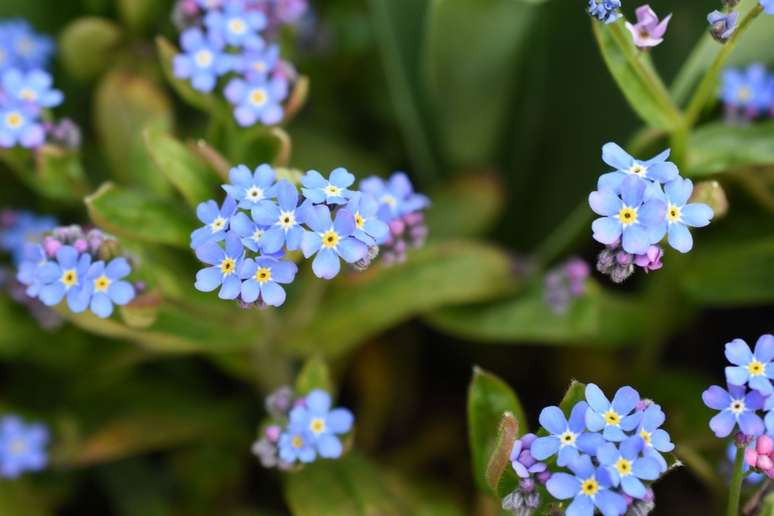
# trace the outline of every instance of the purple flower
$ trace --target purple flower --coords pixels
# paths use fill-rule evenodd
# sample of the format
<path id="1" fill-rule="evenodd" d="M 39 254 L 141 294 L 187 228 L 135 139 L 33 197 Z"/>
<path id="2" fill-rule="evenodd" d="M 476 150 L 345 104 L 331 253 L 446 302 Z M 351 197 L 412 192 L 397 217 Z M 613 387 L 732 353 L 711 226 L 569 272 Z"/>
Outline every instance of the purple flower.
<path id="1" fill-rule="evenodd" d="M 569 421 L 565 417 L 560 408 L 555 406 L 550 406 L 543 409 L 539 417 L 540 424 L 551 434 L 546 437 L 540 437 L 531 445 L 531 455 L 538 460 L 544 460 L 558 452 L 557 465 L 566 466 L 579 457 L 579 451 L 588 454 L 595 454 L 603 440 L 601 435 L 597 433 L 587 433 L 585 419 L 588 406 L 586 402 L 580 401 L 573 407 Z"/>
<path id="2" fill-rule="evenodd" d="M 642 414 L 634 411 L 640 401 L 639 393 L 631 387 L 625 386 L 617 391 L 612 402 L 608 400 L 600 388 L 592 382 L 586 386 L 585 395 L 589 406 L 585 415 L 586 426 L 591 432 L 603 431 L 603 436 L 607 441 L 618 442 L 623 441 L 626 437 L 625 432 L 631 432 L 640 422 Z"/>
<path id="3" fill-rule="evenodd" d="M 266 76 L 254 75 L 245 80 L 240 78 L 232 79 L 225 88 L 224 95 L 234 107 L 234 117 L 241 127 L 249 127 L 260 121 L 263 125 L 273 125 L 282 121 L 284 110 L 281 104 L 288 95 L 288 84 L 286 80 L 278 77 L 269 78 Z"/>
<path id="4" fill-rule="evenodd" d="M 237 209 L 237 203 L 232 197 L 227 196 L 220 209 L 214 200 L 207 201 L 199 204 L 197 207 L 197 218 L 206 225 L 194 231 L 191 235 L 191 247 L 195 249 L 208 242 L 213 241 L 220 241 L 224 239 L 226 232 L 229 228 L 230 221 Z"/>
<path id="5" fill-rule="evenodd" d="M 197 272 L 195 288 L 203 292 L 210 292 L 221 286 L 218 296 L 222 299 L 235 299 L 239 296 L 241 289 L 241 282 L 237 273 L 240 269 L 243 256 L 243 247 L 238 234 L 228 233 L 225 240 L 225 250 L 216 242 L 209 242 L 196 249 L 196 255 L 201 261 L 211 266 Z"/>
<path id="6" fill-rule="evenodd" d="M 631 32 L 635 45 L 639 48 L 647 48 L 654 47 L 663 42 L 663 38 L 672 15 L 671 14 L 660 21 L 655 13 L 649 5 L 642 5 L 636 9 L 637 23 L 634 25 L 626 21 L 626 28 Z"/>
<path id="7" fill-rule="evenodd" d="M 744 386 L 728 385 L 728 391 L 714 384 L 702 393 L 702 399 L 707 407 L 721 412 L 712 418 L 709 425 L 718 438 L 724 438 L 730 435 L 736 425 L 746 436 L 755 436 L 762 435 L 765 429 L 764 423 L 756 412 L 764 407 L 765 398 L 756 390 L 748 392 Z"/>
<path id="8" fill-rule="evenodd" d="M 241 299 L 247 303 L 253 303 L 259 300 L 264 304 L 270 306 L 280 306 L 285 302 L 286 294 L 280 284 L 288 284 L 293 281 L 298 269 L 296 265 L 290 261 L 280 260 L 269 257 L 260 257 L 254 260 L 247 258 L 242 264 L 239 270 L 239 276 L 243 281 L 241 285 Z"/>
<path id="9" fill-rule="evenodd" d="M 732 36 L 736 29 L 738 15 L 738 11 L 733 11 L 727 14 L 715 10 L 708 15 L 707 19 L 710 25 L 710 34 L 719 42 L 724 43 Z"/>
<path id="10" fill-rule="evenodd" d="M 301 249 L 306 259 L 316 254 L 313 264 L 313 271 L 318 278 L 331 279 L 339 273 L 340 269 L 339 256 L 348 263 L 354 263 L 368 256 L 368 246 L 356 239 L 352 236 L 356 228 L 353 214 L 345 209 L 341 209 L 336 213 L 335 221 L 331 222 L 331 214 L 329 208 L 323 205 L 311 206 L 307 209 L 306 222 L 313 231 L 308 231 L 304 233 L 301 243 Z"/>
<path id="11" fill-rule="evenodd" d="M 654 458 L 648 457 L 639 457 L 643 447 L 643 440 L 637 436 L 632 436 L 622 442 L 619 447 L 612 443 L 607 443 L 600 447 L 597 456 L 601 466 L 606 467 L 614 486 L 620 485 L 625 494 L 634 498 L 643 499 L 646 495 L 646 487 L 642 480 L 650 481 L 655 480 L 661 475 L 660 466 Z"/>
<path id="12" fill-rule="evenodd" d="M 190 79 L 194 89 L 204 92 L 211 92 L 215 87 L 218 77 L 228 72 L 232 65 L 231 57 L 223 52 L 224 45 L 222 40 L 207 36 L 198 28 L 191 28 L 182 33 L 181 38 L 183 53 L 176 55 L 173 62 L 174 74 L 179 79 Z"/>
<path id="13" fill-rule="evenodd" d="M 106 266 L 102 260 L 92 264 L 86 275 L 87 286 L 91 289 L 92 294 L 90 304 L 91 311 L 99 317 L 106 318 L 113 313 L 113 304 L 126 305 L 134 298 L 135 292 L 131 283 L 122 280 L 131 273 L 131 267 L 125 258 L 120 257 L 114 259 Z"/>
<path id="14" fill-rule="evenodd" d="M 774 335 L 763 335 L 758 340 L 753 353 L 745 341 L 741 339 L 735 339 L 725 345 L 725 354 L 727 358 L 734 366 L 726 367 L 725 372 L 728 385 L 741 386 L 749 385 L 749 388 L 757 391 L 766 396 L 773 394 L 774 392 L 770 379 L 774 377 Z"/>
<path id="15" fill-rule="evenodd" d="M 663 267 L 662 259 L 663 255 L 663 249 L 656 245 L 650 245 L 645 253 L 635 256 L 634 263 L 638 266 L 644 269 L 646 273 L 658 270 Z"/>
<path id="16" fill-rule="evenodd" d="M 531 454 L 530 449 L 537 437 L 535 434 L 529 433 L 515 440 L 510 456 L 511 463 L 514 470 L 520 478 L 524 479 L 529 478 L 534 474 L 546 471 L 547 467 L 546 463 L 538 462 Z"/>
<path id="17" fill-rule="evenodd" d="M 612 482 L 610 475 L 605 467 L 595 468 L 589 456 L 583 455 L 569 465 L 573 475 L 561 472 L 553 474 L 546 484 L 546 488 L 553 497 L 560 500 L 574 499 L 565 512 L 569 516 L 593 516 L 596 506 L 604 516 L 625 514 L 627 507 L 626 501 L 623 496 L 611 490 Z"/>

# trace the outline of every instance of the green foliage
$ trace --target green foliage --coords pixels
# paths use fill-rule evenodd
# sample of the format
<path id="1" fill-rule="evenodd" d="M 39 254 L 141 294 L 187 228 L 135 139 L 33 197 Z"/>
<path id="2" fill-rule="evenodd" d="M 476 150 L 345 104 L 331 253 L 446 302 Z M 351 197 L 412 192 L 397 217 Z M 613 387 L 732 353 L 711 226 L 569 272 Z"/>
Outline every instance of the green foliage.
<path id="1" fill-rule="evenodd" d="M 305 363 L 296 380 L 296 394 L 303 396 L 316 389 L 321 389 L 329 393 L 333 393 L 334 389 L 334 385 L 327 365 L 323 359 L 319 357 L 311 357 Z"/>
<path id="2" fill-rule="evenodd" d="M 761 166 L 774 164 L 774 149 L 771 144 L 774 134 L 774 122 L 767 121 L 745 126 L 730 126 L 724 123 L 718 122 L 702 126 L 693 133 L 689 143 L 689 167 L 686 175 L 690 177 L 699 177 L 731 171 L 739 168 Z"/>
<path id="3" fill-rule="evenodd" d="M 59 41 L 62 62 L 69 75 L 83 81 L 94 79 L 107 70 L 115 58 L 115 54 L 124 37 L 121 27 L 109 19 L 97 17 L 83 17 L 75 20 L 65 27 L 60 36 Z"/>

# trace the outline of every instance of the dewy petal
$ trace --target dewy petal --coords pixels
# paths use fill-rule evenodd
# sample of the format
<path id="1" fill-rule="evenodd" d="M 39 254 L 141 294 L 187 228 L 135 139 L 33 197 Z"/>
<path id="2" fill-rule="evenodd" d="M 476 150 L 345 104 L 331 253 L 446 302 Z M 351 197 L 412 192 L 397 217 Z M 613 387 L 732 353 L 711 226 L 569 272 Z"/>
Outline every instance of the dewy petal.
<path id="1" fill-rule="evenodd" d="M 728 342 L 725 346 L 725 355 L 729 362 L 738 366 L 747 366 L 753 359 L 753 354 L 748 345 L 744 340 L 738 338 Z M 742 384 L 734 384 L 738 386 Z"/>
<path id="2" fill-rule="evenodd" d="M 600 243 L 607 245 L 614 243 L 620 238 L 623 228 L 619 221 L 611 217 L 597 218 L 592 224 L 593 238 Z"/>
<path id="3" fill-rule="evenodd" d="M 556 453 L 559 449 L 560 445 L 560 441 L 558 437 L 552 436 L 537 438 L 533 443 L 530 450 L 531 455 L 537 460 L 540 461 L 545 459 Z"/>
<path id="4" fill-rule="evenodd" d="M 595 213 L 606 217 L 616 215 L 620 210 L 622 206 L 621 200 L 617 196 L 614 191 L 607 189 L 603 190 L 591 192 L 588 199 L 590 206 Z"/>
<path id="5" fill-rule="evenodd" d="M 608 142 L 602 148 L 602 158 L 605 163 L 618 170 L 624 171 L 631 167 L 634 162 L 634 158 L 623 150 L 619 145 L 613 142 Z"/>
<path id="6" fill-rule="evenodd" d="M 722 411 L 711 419 L 709 425 L 712 430 L 718 438 L 724 438 L 730 435 L 736 423 L 736 418 L 729 411 Z"/>
<path id="7" fill-rule="evenodd" d="M 567 430 L 568 424 L 566 419 L 560 408 L 555 406 L 544 407 L 539 416 L 539 421 L 542 426 L 552 434 L 556 435 L 564 432 Z"/>
<path id="8" fill-rule="evenodd" d="M 684 254 L 689 252 L 693 246 L 693 239 L 691 233 L 685 225 L 678 223 L 669 225 L 668 231 L 668 242 L 674 249 Z"/>
<path id="9" fill-rule="evenodd" d="M 774 358 L 774 335 L 767 334 L 760 337 L 756 343 L 754 355 L 760 361 L 764 363 L 769 362 Z"/>
<path id="10" fill-rule="evenodd" d="M 562 500 L 573 498 L 580 491 L 580 481 L 575 477 L 566 473 L 554 473 L 546 483 L 546 487 L 550 494 L 555 498 Z"/>
<path id="11" fill-rule="evenodd" d="M 761 418 L 753 412 L 747 411 L 740 415 L 738 421 L 740 430 L 745 434 L 749 436 L 755 436 L 762 435 L 765 431 L 765 427 Z"/>
<path id="12" fill-rule="evenodd" d="M 692 227 L 706 227 L 714 216 L 714 212 L 708 205 L 701 203 L 692 203 L 694 204 L 689 204 L 683 207 L 681 211 L 682 220 L 688 225 Z"/>

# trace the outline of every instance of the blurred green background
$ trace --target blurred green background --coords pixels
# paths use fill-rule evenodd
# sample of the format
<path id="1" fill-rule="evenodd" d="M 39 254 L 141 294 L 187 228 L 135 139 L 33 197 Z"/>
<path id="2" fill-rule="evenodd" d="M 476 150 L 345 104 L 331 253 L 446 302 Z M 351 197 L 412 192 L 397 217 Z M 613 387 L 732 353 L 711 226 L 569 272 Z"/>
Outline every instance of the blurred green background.
<path id="1" fill-rule="evenodd" d="M 607 140 L 626 144 L 642 125 L 612 80 L 600 56 L 581 0 L 532 3 L 516 0 L 320 0 L 313 3 L 313 16 L 288 42 L 285 53 L 312 82 L 307 105 L 286 129 L 293 141 L 292 167 L 325 171 L 343 165 L 361 177 L 404 169 L 438 203 L 430 213 L 431 241 L 489 242 L 498 247 L 495 263 L 471 258 L 453 272 L 497 283 L 488 268 L 502 268 L 506 256 L 517 270 L 583 202 L 604 170 L 599 150 Z M 683 258 L 668 254 L 665 272 L 636 278 L 619 288 L 598 277 L 593 292 L 612 292 L 590 322 L 576 309 L 563 320 L 532 304 L 515 310 L 513 336 L 497 336 L 484 319 L 466 321 L 459 315 L 484 313 L 495 295 L 458 293 L 373 324 L 356 320 L 343 328 L 354 336 L 326 336 L 348 342 L 329 358 L 341 390 L 340 401 L 358 415 L 356 447 L 374 463 L 405 514 L 498 514 L 497 502 L 477 492 L 471 472 L 465 415 L 466 389 L 475 363 L 501 376 L 517 391 L 533 425 L 542 406 L 557 402 L 571 378 L 599 383 L 610 393 L 627 383 L 663 405 L 679 457 L 688 464 L 656 485 L 657 514 L 712 514 L 723 497 L 722 444 L 711 436 L 699 393 L 710 384 L 722 382 L 722 344 L 737 336 L 753 343 L 761 333 L 772 332 L 774 231 L 771 203 L 774 149 L 760 191 L 731 173 L 717 176 L 732 199 L 730 216 L 695 235 L 697 251 Z M 0 406 L 36 416 L 52 424 L 58 442 L 54 468 L 39 477 L 0 483 L 0 515 L 287 515 L 279 476 L 262 469 L 248 451 L 263 413 L 262 399 L 273 380 L 256 354 L 257 373 L 234 364 L 250 354 L 175 354 L 87 333 L 71 325 L 50 335 L 39 330 L 25 312 L 4 298 L 0 302 Z M 96 15 L 113 21 L 123 33 L 108 65 L 152 79 L 153 90 L 139 93 L 140 102 L 174 103 L 176 135 L 201 139 L 206 131 L 206 117 L 183 104 L 161 78 L 153 38 L 158 33 L 177 40 L 168 16 L 172 2 L 153 2 L 155 14 L 133 27 L 127 14 L 143 1 L 75 0 L 0 0 L 0 17 L 26 17 L 39 31 L 58 36 L 76 19 Z M 77 80 L 63 64 L 60 52 L 54 75 L 67 100 L 57 114 L 71 116 L 84 130 L 83 160 L 92 185 L 114 177 L 133 185 L 132 171 L 121 177 L 104 135 L 133 115 L 100 106 L 98 91 L 105 86 L 103 69 L 89 80 Z M 720 6 L 713 0 L 652 1 L 656 13 L 675 11 L 666 42 L 651 54 L 668 85 L 706 28 L 705 13 Z M 82 204 L 44 200 L 7 173 L 0 180 L 0 205 L 56 213 L 62 222 L 88 222 Z M 598 246 L 590 240 L 590 213 L 580 215 L 558 247 L 547 250 L 550 263 L 577 253 L 593 263 Z M 743 51 L 737 60 L 774 60 L 770 44 Z M 361 514 L 392 514 L 364 495 L 358 510 Z M 227 324 L 224 308 L 201 316 L 215 329 Z M 732 262 L 740 241 L 755 243 L 738 250 L 749 260 Z M 396 304 L 414 295 L 409 289 L 390 300 Z M 347 311 L 345 285 L 336 301 Z M 647 146 L 646 155 L 661 150 L 663 141 Z M 120 81 L 114 87 L 119 96 L 129 87 Z M 304 341 L 301 356 L 317 350 Z M 295 372 L 300 359 L 282 363 Z M 625 12 L 631 17 L 635 4 L 626 1 Z M 705 119 L 720 118 L 719 107 Z M 184 267 L 194 271 L 192 255 Z"/>

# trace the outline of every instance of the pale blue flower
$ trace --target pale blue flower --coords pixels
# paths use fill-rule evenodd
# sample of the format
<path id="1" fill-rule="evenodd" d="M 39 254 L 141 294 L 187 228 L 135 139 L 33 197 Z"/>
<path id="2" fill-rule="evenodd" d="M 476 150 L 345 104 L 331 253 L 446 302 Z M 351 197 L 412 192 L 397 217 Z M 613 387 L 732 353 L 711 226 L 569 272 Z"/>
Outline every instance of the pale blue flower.
<path id="1" fill-rule="evenodd" d="M 774 378 L 774 336 L 766 334 L 760 337 L 756 342 L 754 354 L 743 339 L 735 339 L 725 345 L 725 357 L 734 365 L 725 368 L 726 377 L 728 384 L 739 386 L 749 385 L 749 388 L 758 391 L 764 396 L 774 395 L 774 388 L 771 383 L 771 379 Z"/>
<path id="2" fill-rule="evenodd" d="M 632 436 L 621 442 L 619 447 L 612 443 L 606 443 L 599 448 L 597 455 L 600 465 L 606 468 L 610 476 L 613 486 L 620 486 L 625 494 L 634 498 L 641 499 L 646 496 L 646 485 L 641 481 L 652 481 L 657 479 L 661 472 L 660 467 L 656 459 L 649 457 L 639 457 L 643 447 L 643 440 L 638 436 Z"/>
<path id="3" fill-rule="evenodd" d="M 595 468 L 589 456 L 583 455 L 569 465 L 572 474 L 562 472 L 554 473 L 546 484 L 546 488 L 553 497 L 560 500 L 572 500 L 565 512 L 566 516 L 593 516 L 596 508 L 605 516 L 618 516 L 624 514 L 628 508 L 625 498 L 611 489 L 612 483 L 609 472 L 603 467 Z"/>
<path id="4" fill-rule="evenodd" d="M 378 177 L 370 177 L 360 182 L 360 191 L 374 197 L 379 203 L 379 218 L 387 224 L 406 215 L 426 209 L 431 203 L 426 196 L 416 193 L 410 180 L 404 172 L 396 172 L 386 181 Z"/>
<path id="5" fill-rule="evenodd" d="M 56 260 L 47 262 L 38 269 L 38 278 L 44 286 L 40 290 L 39 298 L 46 306 L 55 306 L 66 297 L 69 309 L 75 313 L 83 312 L 88 306 L 90 299 L 90 291 L 84 278 L 91 264 L 91 256 L 86 253 L 80 254 L 73 246 L 63 246 L 56 252 Z"/>
<path id="6" fill-rule="evenodd" d="M 653 232 L 653 236 L 658 236 L 659 241 L 667 232 L 669 245 L 683 254 L 689 252 L 693 246 L 693 239 L 688 227 L 706 227 L 714 216 L 713 210 L 707 205 L 702 203 L 687 203 L 693 191 L 693 184 L 691 180 L 678 178 L 664 186 L 664 199 L 666 203 L 665 218 L 659 229 Z"/>
<path id="7" fill-rule="evenodd" d="M 227 196 L 220 208 L 214 200 L 210 200 L 199 204 L 196 211 L 198 219 L 206 225 L 194 231 L 191 235 L 191 247 L 195 249 L 208 242 L 213 241 L 220 241 L 224 239 L 232 218 L 236 212 L 237 208 L 237 203 L 232 197 Z"/>
<path id="8" fill-rule="evenodd" d="M 5 102 L 11 105 L 21 105 L 31 108 L 32 113 L 41 108 L 53 108 L 62 103 L 64 97 L 61 91 L 52 88 L 53 81 L 51 75 L 42 70 L 33 70 L 25 73 L 17 69 L 11 69 L 2 74 L 2 88 L 5 98 Z"/>
<path id="9" fill-rule="evenodd" d="M 328 393 L 319 389 L 315 389 L 305 398 L 304 405 L 294 408 L 289 415 L 289 428 L 301 428 L 312 437 L 317 452 L 321 457 L 334 459 L 341 457 L 343 446 L 339 436 L 346 434 L 351 431 L 354 421 L 354 416 L 348 409 L 342 408 L 331 409 L 332 400 Z"/>
<path id="10" fill-rule="evenodd" d="M 558 452 L 557 465 L 564 466 L 577 459 L 579 452 L 594 455 L 603 441 L 601 434 L 586 432 L 585 416 L 588 406 L 585 402 L 579 402 L 573 407 L 569 422 L 559 407 L 550 406 L 543 409 L 539 417 L 540 424 L 551 434 L 545 437 L 540 437 L 532 443 L 531 453 L 534 458 L 540 461 L 544 460 Z"/>
<path id="11" fill-rule="evenodd" d="M 306 464 L 314 462 L 317 456 L 317 453 L 314 446 L 314 441 L 309 432 L 301 429 L 291 427 L 281 434 L 278 442 L 279 456 L 282 461 L 288 464 L 292 464 L 296 461 Z"/>
<path id="12" fill-rule="evenodd" d="M 744 111 L 749 115 L 754 117 L 769 110 L 770 106 L 770 76 L 762 63 L 751 64 L 746 70 L 739 70 L 731 68 L 724 70 L 722 78 L 721 98 L 726 105 L 731 108 Z"/>
<path id="13" fill-rule="evenodd" d="M 239 296 L 241 289 L 241 283 L 238 273 L 243 259 L 244 251 L 242 244 L 238 235 L 230 232 L 225 237 L 225 250 L 216 242 L 209 242 L 196 249 L 196 255 L 201 261 L 211 266 L 197 272 L 195 288 L 203 292 L 211 292 L 221 286 L 218 296 L 222 299 L 234 300 Z"/>
<path id="14" fill-rule="evenodd" d="M 658 463 L 662 473 L 667 470 L 667 463 L 661 453 L 671 452 L 675 446 L 671 441 L 668 433 L 659 427 L 665 422 L 665 415 L 660 406 L 656 404 L 651 404 L 643 411 L 641 421 L 636 434 L 643 440 L 643 455 L 654 458 Z"/>
<path id="15" fill-rule="evenodd" d="M 624 386 L 617 391 L 611 403 L 597 385 L 591 383 L 586 386 L 586 400 L 589 406 L 585 414 L 586 426 L 592 432 L 602 431 L 605 439 L 612 442 L 620 442 L 626 438 L 625 432 L 631 432 L 639 425 L 642 414 L 634 411 L 641 399 L 636 390 L 629 386 Z"/>
<path id="16" fill-rule="evenodd" d="M 717 385 L 713 385 L 703 392 L 702 398 L 706 406 L 720 412 L 710 420 L 709 426 L 718 438 L 725 438 L 731 434 L 735 426 L 739 427 L 740 431 L 749 436 L 755 436 L 762 435 L 766 429 L 764 423 L 756 412 L 764 407 L 765 399 L 758 391 L 747 392 L 746 387 L 729 385 L 727 391 Z"/>
<path id="17" fill-rule="evenodd" d="M 316 204 L 322 203 L 331 204 L 345 204 L 353 193 L 349 188 L 355 182 L 355 177 L 344 168 L 337 168 L 331 172 L 329 179 L 325 179 L 320 173 L 314 170 L 309 171 L 301 178 L 302 190 L 305 197 Z"/>
<path id="18" fill-rule="evenodd" d="M 353 213 L 356 227 L 354 234 L 355 238 L 370 246 L 383 242 L 389 234 L 389 226 L 378 217 L 378 212 L 379 204 L 371 195 L 354 192 L 346 208 Z"/>
<path id="19" fill-rule="evenodd" d="M 108 318 L 113 312 L 113 304 L 121 306 L 130 303 L 135 296 L 134 287 L 128 282 L 122 280 L 131 273 L 131 267 L 126 259 L 121 256 L 110 261 L 106 266 L 102 260 L 92 264 L 85 277 L 88 287 L 91 291 L 90 310 L 100 318 Z"/>
<path id="20" fill-rule="evenodd" d="M 322 205 L 308 207 L 306 218 L 306 224 L 314 231 L 308 231 L 304 233 L 301 243 L 301 249 L 306 259 L 316 254 L 313 264 L 313 271 L 318 278 L 331 279 L 339 273 L 340 269 L 339 256 L 348 263 L 354 263 L 368 256 L 368 246 L 351 236 L 355 230 L 355 223 L 353 214 L 345 209 L 341 209 L 337 212 L 335 221 L 331 222 L 331 215 L 329 207 Z"/>
<path id="21" fill-rule="evenodd" d="M 48 462 L 48 455 L 46 449 L 49 442 L 49 431 L 43 424 L 25 424 L 18 416 L 11 415 L 0 418 L 0 478 L 11 479 L 18 478 L 22 473 L 39 471 L 44 469 Z"/>
<path id="22" fill-rule="evenodd" d="M 38 115 L 32 110 L 22 105 L 0 108 L 0 147 L 7 148 L 11 148 L 19 145 L 25 148 L 36 148 L 43 144 L 45 140 L 45 131 L 38 119 Z"/>
<path id="23" fill-rule="evenodd" d="M 234 116 L 238 124 L 243 127 L 250 127 L 259 122 L 264 125 L 275 125 L 282 121 L 284 114 L 282 103 L 288 96 L 288 83 L 286 79 L 279 77 L 270 77 L 255 75 L 247 79 L 237 78 L 230 80 L 224 91 L 225 98 L 234 106 Z"/>
<path id="24" fill-rule="evenodd" d="M 224 45 L 223 40 L 206 35 L 198 28 L 191 28 L 183 32 L 180 39 L 183 52 L 175 56 L 173 63 L 173 73 L 177 78 L 190 80 L 193 88 L 204 93 L 210 92 L 215 88 L 218 78 L 231 70 L 233 64 L 232 57 L 224 52 Z"/>
<path id="25" fill-rule="evenodd" d="M 617 144 L 610 142 L 602 147 L 602 159 L 608 165 L 614 168 L 615 172 L 603 174 L 598 181 L 598 190 L 609 189 L 619 192 L 625 178 L 632 176 L 664 184 L 669 182 L 679 177 L 679 170 L 674 163 L 667 161 L 672 150 L 668 149 L 658 155 L 646 161 L 638 160 L 627 153 Z"/>
<path id="26" fill-rule="evenodd" d="M 298 270 L 297 266 L 292 262 L 264 256 L 254 259 L 245 259 L 239 269 L 239 276 L 243 281 L 241 285 L 241 297 L 244 302 L 251 303 L 259 301 L 269 306 L 280 306 L 285 302 L 286 294 L 280 284 L 287 284 L 292 283 Z"/>
<path id="27" fill-rule="evenodd" d="M 261 50 L 248 50 L 235 58 L 234 70 L 242 75 L 249 80 L 256 78 L 263 78 L 269 75 L 276 67 L 280 56 L 279 45 L 273 44 Z"/>
<path id="28" fill-rule="evenodd" d="M 275 196 L 274 187 L 276 179 L 276 174 L 273 168 L 269 164 L 264 164 L 257 167 L 254 173 L 250 172 L 249 168 L 244 165 L 240 165 L 229 170 L 229 178 L 230 184 L 223 185 L 223 189 L 232 197 L 237 201 L 240 208 L 249 209 L 255 208 L 262 202 L 271 199 Z"/>
<path id="29" fill-rule="evenodd" d="M 305 223 L 305 217 L 307 212 L 306 205 L 298 206 L 298 192 L 295 186 L 286 180 L 280 180 L 275 188 L 278 204 L 266 202 L 261 203 L 252 210 L 252 217 L 257 225 L 269 228 L 261 235 L 261 247 L 264 252 L 270 254 L 278 252 L 285 246 L 290 250 L 296 250 L 300 247 L 304 231 L 300 224 Z"/>
<path id="30" fill-rule="evenodd" d="M 253 49 L 260 49 L 265 44 L 259 34 L 267 25 L 266 16 L 259 11 L 246 9 L 244 3 L 237 1 L 230 1 L 224 5 L 224 10 L 211 10 L 206 14 L 204 22 L 210 33 L 218 35 L 229 45 L 237 47 L 245 47 Z"/>

